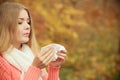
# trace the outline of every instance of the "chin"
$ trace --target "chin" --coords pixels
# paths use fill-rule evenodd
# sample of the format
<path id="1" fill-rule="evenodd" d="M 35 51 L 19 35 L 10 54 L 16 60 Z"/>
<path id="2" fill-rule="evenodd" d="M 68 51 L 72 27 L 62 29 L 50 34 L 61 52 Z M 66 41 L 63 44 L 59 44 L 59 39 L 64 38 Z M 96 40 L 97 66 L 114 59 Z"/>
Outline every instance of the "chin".
<path id="1" fill-rule="evenodd" d="M 24 38 L 23 43 L 27 43 L 29 40 L 29 38 L 26 39 L 25 40 Z"/>

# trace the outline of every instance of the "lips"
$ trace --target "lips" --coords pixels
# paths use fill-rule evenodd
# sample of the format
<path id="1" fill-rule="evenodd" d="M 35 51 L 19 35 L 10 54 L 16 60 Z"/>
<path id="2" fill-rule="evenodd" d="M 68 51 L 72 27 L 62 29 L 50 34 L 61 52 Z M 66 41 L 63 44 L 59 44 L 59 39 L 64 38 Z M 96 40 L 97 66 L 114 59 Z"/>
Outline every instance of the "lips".
<path id="1" fill-rule="evenodd" d="M 30 33 L 25 33 L 24 36 L 29 37 Z"/>

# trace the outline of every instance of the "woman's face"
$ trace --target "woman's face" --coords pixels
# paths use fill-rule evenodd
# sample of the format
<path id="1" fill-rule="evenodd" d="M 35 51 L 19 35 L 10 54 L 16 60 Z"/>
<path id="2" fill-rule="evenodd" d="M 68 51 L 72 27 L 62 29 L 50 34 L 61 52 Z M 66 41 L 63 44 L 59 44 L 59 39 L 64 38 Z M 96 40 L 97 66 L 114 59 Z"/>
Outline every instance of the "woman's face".
<path id="1" fill-rule="evenodd" d="M 16 32 L 17 36 L 16 43 L 20 44 L 25 43 L 29 41 L 30 31 L 31 30 L 30 23 L 30 19 L 26 10 L 22 9 L 24 10 L 21 10 L 19 15 L 18 18 L 18 27 L 17 25 L 18 29 L 17 27 L 17 34 Z"/>

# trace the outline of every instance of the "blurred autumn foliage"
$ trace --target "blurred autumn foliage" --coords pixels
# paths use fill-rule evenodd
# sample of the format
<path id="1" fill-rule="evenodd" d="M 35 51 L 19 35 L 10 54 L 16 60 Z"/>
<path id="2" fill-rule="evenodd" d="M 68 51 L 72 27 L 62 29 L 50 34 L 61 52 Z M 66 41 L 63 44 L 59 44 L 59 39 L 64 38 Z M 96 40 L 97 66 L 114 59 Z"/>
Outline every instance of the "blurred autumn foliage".
<path id="1" fill-rule="evenodd" d="M 67 48 L 68 52 L 66 61 L 62 66 L 60 74 L 61 80 L 120 80 L 120 37 L 119 33 L 120 27 L 120 12 L 119 7 L 120 1 L 118 0 L 5 0 L 1 0 L 0 3 L 7 1 L 12 1 L 19 2 L 25 5 L 30 9 L 33 19 L 35 27 L 37 39 L 41 47 L 50 43 L 59 43 L 63 45 Z"/>

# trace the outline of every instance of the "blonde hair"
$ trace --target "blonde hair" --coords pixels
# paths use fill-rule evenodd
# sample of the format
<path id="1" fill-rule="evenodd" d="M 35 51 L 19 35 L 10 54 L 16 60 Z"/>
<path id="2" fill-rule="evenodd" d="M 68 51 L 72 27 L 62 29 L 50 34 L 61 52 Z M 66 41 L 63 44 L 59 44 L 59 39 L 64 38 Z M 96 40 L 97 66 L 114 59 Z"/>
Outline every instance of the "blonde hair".
<path id="1" fill-rule="evenodd" d="M 25 43 L 29 45 L 34 53 L 37 53 L 38 51 L 38 47 L 37 42 L 36 40 L 34 31 L 31 17 L 29 11 L 26 7 L 21 4 L 13 2 L 6 2 L 0 5 L 0 20 L 1 18 L 0 25 L 0 52 L 6 51 L 10 46 L 14 40 L 16 36 L 16 33 L 18 21 L 18 17 L 21 9 L 25 9 L 27 11 L 30 18 L 30 22 L 31 30 L 30 39 L 28 43 Z"/>

